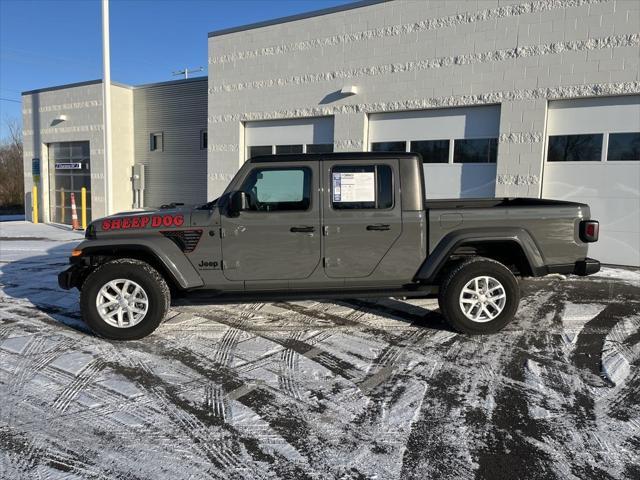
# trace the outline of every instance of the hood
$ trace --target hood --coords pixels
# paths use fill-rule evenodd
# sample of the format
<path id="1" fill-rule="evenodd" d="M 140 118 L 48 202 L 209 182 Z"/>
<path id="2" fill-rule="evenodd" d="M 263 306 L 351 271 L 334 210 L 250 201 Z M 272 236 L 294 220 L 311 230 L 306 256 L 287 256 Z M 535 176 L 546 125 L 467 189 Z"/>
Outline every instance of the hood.
<path id="1" fill-rule="evenodd" d="M 177 229 L 191 226 L 191 214 L 194 208 L 193 206 L 172 206 L 168 208 L 150 209 L 122 212 L 109 216 L 98 219 L 92 222 L 87 230 L 87 236 L 102 232 L 124 232 L 137 233 L 143 231 L 162 230 Z"/>

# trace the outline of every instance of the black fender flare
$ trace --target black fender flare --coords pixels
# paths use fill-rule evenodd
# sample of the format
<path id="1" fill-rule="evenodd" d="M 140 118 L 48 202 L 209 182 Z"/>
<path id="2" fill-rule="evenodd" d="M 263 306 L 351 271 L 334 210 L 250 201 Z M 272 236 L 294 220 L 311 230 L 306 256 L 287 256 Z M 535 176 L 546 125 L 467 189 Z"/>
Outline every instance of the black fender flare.
<path id="1" fill-rule="evenodd" d="M 538 246 L 528 231 L 522 228 L 474 228 L 457 230 L 449 233 L 443 237 L 421 266 L 413 280 L 424 283 L 432 282 L 444 266 L 455 249 L 464 244 L 495 242 L 512 242 L 518 245 L 524 253 L 530 268 L 535 275 L 544 268 L 544 260 Z"/>
<path id="2" fill-rule="evenodd" d="M 203 286 L 204 282 L 189 260 L 173 241 L 163 237 L 158 237 L 149 242 L 142 239 L 119 239 L 91 240 L 83 242 L 75 248 L 82 250 L 82 256 L 103 255 L 125 257 L 129 252 L 133 257 L 140 256 L 151 256 L 165 271 L 180 289 L 188 289 Z M 158 241 L 162 245 L 155 245 Z"/>

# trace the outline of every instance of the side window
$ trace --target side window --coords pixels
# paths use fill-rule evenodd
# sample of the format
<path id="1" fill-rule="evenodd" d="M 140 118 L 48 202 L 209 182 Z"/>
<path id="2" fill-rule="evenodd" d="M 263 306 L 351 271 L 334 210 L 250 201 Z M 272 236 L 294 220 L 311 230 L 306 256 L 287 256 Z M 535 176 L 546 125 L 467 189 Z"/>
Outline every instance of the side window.
<path id="1" fill-rule="evenodd" d="M 602 152 L 603 134 L 581 134 L 579 135 L 569 135 L 549 136 L 548 141 L 548 150 L 547 161 L 551 162 L 570 161 L 600 161 Z"/>
<path id="2" fill-rule="evenodd" d="M 633 132 L 629 133 L 609 133 L 609 139 L 607 157 L 607 161 L 635 161 L 640 160 L 640 132 Z"/>
<path id="3" fill-rule="evenodd" d="M 200 149 L 203 150 L 207 150 L 208 144 L 208 133 L 207 129 L 202 129 L 200 132 Z"/>
<path id="4" fill-rule="evenodd" d="M 258 211 L 301 211 L 309 209 L 311 202 L 311 169 L 304 167 L 298 168 L 257 168 L 251 171 L 241 189 L 250 195 L 252 209 Z"/>
<path id="5" fill-rule="evenodd" d="M 332 189 L 331 193 L 332 207 L 336 209 L 388 209 L 393 207 L 394 202 L 392 169 L 387 165 L 370 165 L 366 166 L 334 166 L 331 172 Z"/>
<path id="6" fill-rule="evenodd" d="M 156 132 L 150 134 L 150 151 L 164 151 L 164 145 L 163 132 Z"/>

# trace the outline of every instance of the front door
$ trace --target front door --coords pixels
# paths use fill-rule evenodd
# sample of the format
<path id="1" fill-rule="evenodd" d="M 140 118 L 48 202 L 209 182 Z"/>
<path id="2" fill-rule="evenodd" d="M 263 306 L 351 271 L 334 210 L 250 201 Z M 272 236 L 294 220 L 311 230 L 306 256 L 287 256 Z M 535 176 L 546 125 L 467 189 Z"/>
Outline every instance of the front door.
<path id="1" fill-rule="evenodd" d="M 318 162 L 303 161 L 298 164 L 256 163 L 242 181 L 240 190 L 247 192 L 251 199 L 250 210 L 240 212 L 237 217 L 222 216 L 221 222 L 223 234 L 222 241 L 223 272 L 226 279 L 248 281 L 253 286 L 263 285 L 269 286 L 271 281 L 277 287 L 279 282 L 308 278 L 320 263 L 320 242 L 319 167 Z"/>
<path id="2" fill-rule="evenodd" d="M 324 262 L 326 275 L 333 278 L 361 278 L 370 276 L 401 234 L 402 228 L 398 160 L 385 160 L 383 161 L 356 161 L 348 163 L 331 161 L 323 161 L 323 169 L 325 192 L 323 204 L 324 210 Z"/>

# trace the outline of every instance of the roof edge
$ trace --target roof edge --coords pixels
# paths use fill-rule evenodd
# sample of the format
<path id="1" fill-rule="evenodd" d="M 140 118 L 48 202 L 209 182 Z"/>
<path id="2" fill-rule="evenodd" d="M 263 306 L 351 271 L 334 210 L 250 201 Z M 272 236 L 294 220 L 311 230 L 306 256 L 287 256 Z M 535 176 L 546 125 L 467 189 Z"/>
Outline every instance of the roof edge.
<path id="1" fill-rule="evenodd" d="M 233 27 L 218 30 L 209 32 L 208 37 L 210 38 L 238 32 L 269 26 L 286 23 L 309 18 L 350 10 L 392 1 L 393 0 L 359 0 L 346 4 L 292 15 Z"/>
<path id="2" fill-rule="evenodd" d="M 162 82 L 158 82 L 136 85 L 134 86 L 112 81 L 111 85 L 133 90 L 138 89 L 159 86 L 204 81 L 208 81 L 208 76 L 199 76 L 186 79 L 171 80 Z M 21 96 L 36 94 L 46 92 L 92 85 L 103 83 L 102 79 L 97 79 L 88 81 L 72 83 L 49 87 L 46 87 L 22 92 Z"/>

